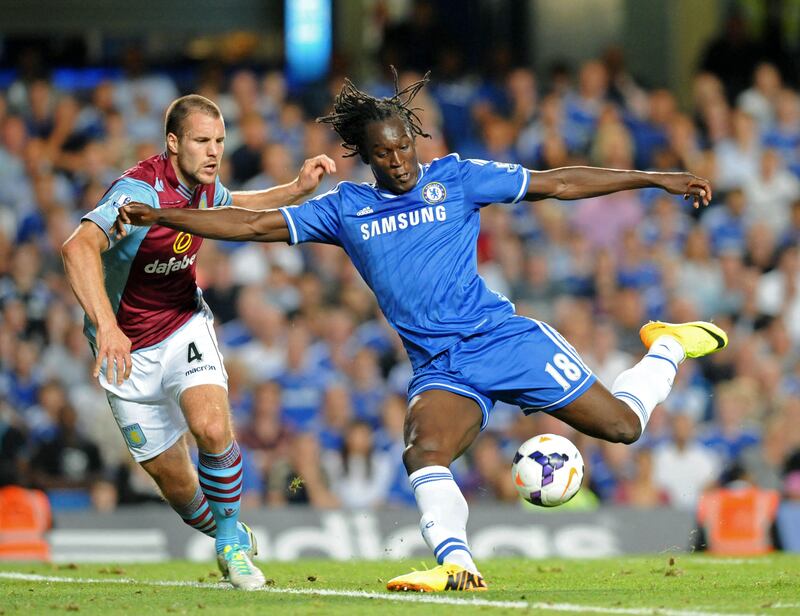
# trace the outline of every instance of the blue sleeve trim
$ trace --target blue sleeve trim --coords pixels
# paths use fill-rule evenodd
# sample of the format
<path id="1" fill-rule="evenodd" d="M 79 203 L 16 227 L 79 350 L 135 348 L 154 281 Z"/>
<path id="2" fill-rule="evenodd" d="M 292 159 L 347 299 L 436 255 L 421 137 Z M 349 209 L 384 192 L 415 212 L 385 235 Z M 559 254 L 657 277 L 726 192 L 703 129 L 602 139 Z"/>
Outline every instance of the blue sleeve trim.
<path id="1" fill-rule="evenodd" d="M 520 191 L 517 196 L 511 203 L 516 203 L 520 201 L 527 193 L 529 183 L 530 179 L 530 171 L 526 168 L 524 166 L 520 165 L 523 175 L 523 182 Z"/>
<path id="2" fill-rule="evenodd" d="M 298 237 L 295 225 L 292 217 L 288 210 L 289 207 L 295 207 L 297 206 L 280 207 L 279 210 L 284 217 L 286 221 L 290 236 L 290 244 L 293 245 L 298 243 Z"/>
<path id="3" fill-rule="evenodd" d="M 109 241 L 109 246 L 116 244 L 118 240 L 110 233 L 116 219 L 119 207 L 131 202 L 141 202 L 156 208 L 160 207 L 159 199 L 154 187 L 147 183 L 134 178 L 123 178 L 113 184 L 101 202 L 90 212 L 83 216 L 81 220 L 89 220 L 93 222 L 103 230 Z M 126 229 L 129 235 L 133 233 L 136 227 L 126 224 Z"/>
<path id="4" fill-rule="evenodd" d="M 141 200 L 137 202 L 145 203 L 155 208 L 160 208 L 160 203 L 158 194 L 153 186 L 148 183 L 138 179 L 125 177 L 120 180 L 113 185 L 110 191 L 112 193 L 118 190 L 124 191 L 129 190 L 130 192 L 137 191 L 132 196 L 131 201 Z"/>
<path id="5" fill-rule="evenodd" d="M 215 185 L 215 193 L 213 207 L 222 207 L 231 205 L 233 200 L 232 195 L 229 189 L 223 185 L 218 176 Z"/>

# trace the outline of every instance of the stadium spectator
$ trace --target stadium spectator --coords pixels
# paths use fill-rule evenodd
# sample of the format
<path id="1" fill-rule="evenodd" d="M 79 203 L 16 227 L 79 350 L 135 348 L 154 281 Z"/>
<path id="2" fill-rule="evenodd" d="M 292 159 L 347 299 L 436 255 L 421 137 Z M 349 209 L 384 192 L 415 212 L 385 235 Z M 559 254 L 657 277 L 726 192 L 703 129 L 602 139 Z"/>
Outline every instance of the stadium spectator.
<path id="1" fill-rule="evenodd" d="M 751 85 L 737 97 L 737 106 L 757 120 L 762 132 L 768 131 L 774 122 L 775 114 L 775 104 L 782 87 L 782 79 L 779 71 L 774 65 L 768 62 L 761 62 L 755 68 Z"/>
<path id="2" fill-rule="evenodd" d="M 655 482 L 653 452 L 651 448 L 643 447 L 636 450 L 634 455 L 633 476 L 624 478 L 619 482 L 614 493 L 613 502 L 617 504 L 640 508 L 652 509 L 662 507 L 670 504 L 669 493 Z"/>
<path id="3" fill-rule="evenodd" d="M 751 225 L 754 221 L 759 221 L 769 226 L 772 231 L 779 238 L 788 226 L 791 210 L 791 205 L 800 195 L 800 180 L 790 171 L 786 167 L 786 157 L 780 155 L 775 149 L 766 149 L 761 156 L 760 164 L 756 172 L 746 178 L 742 186 L 748 206 L 747 217 Z"/>
<path id="4" fill-rule="evenodd" d="M 322 449 L 339 453 L 345 445 L 345 438 L 348 427 L 354 420 L 354 414 L 350 388 L 344 382 L 334 381 L 326 388 L 318 435 Z"/>
<path id="5" fill-rule="evenodd" d="M 405 448 L 404 435 L 404 424 L 406 412 L 406 399 L 402 393 L 388 395 L 384 400 L 382 411 L 382 425 L 375 437 L 377 447 L 388 454 L 393 462 L 392 466 L 393 470 L 387 495 L 387 506 L 414 506 L 415 502 L 413 492 L 409 485 L 405 468 L 402 462 L 402 453 Z"/>
<path id="6" fill-rule="evenodd" d="M 675 294 L 691 301 L 697 315 L 701 318 L 711 318 L 720 312 L 719 298 L 722 292 L 723 281 L 718 260 L 713 259 L 709 239 L 703 227 L 698 225 L 692 228 L 686 238 L 683 256 L 680 262 L 676 283 Z"/>
<path id="7" fill-rule="evenodd" d="M 234 278 L 229 255 L 212 243 L 205 247 L 199 270 L 198 276 L 203 286 L 203 296 L 210 305 L 214 305 L 215 319 L 221 326 L 237 318 L 237 299 L 242 287 Z"/>
<path id="8" fill-rule="evenodd" d="M 250 111 L 242 117 L 239 123 L 239 129 L 241 141 L 241 145 L 233 151 L 230 158 L 232 166 L 232 172 L 234 183 L 243 184 L 258 174 L 262 164 L 263 151 L 268 142 L 267 128 L 262 117 L 255 111 Z"/>
<path id="9" fill-rule="evenodd" d="M 784 466 L 788 458 L 790 452 L 787 441 L 787 433 L 789 429 L 785 417 L 779 414 L 768 419 L 763 429 L 761 443 L 745 448 L 741 453 L 739 459 L 744 471 L 753 482 L 761 488 L 780 491 L 783 485 Z"/>
<path id="10" fill-rule="evenodd" d="M 776 524 L 779 502 L 778 491 L 760 488 L 739 464 L 735 464 L 726 469 L 720 480 L 720 484 L 702 495 L 697 508 L 699 530 L 693 548 L 720 555 L 749 556 L 767 553 L 779 546 Z"/>
<path id="11" fill-rule="evenodd" d="M 763 410 L 759 405 L 759 394 L 755 383 L 743 377 L 717 385 L 714 397 L 714 422 L 701 437 L 703 444 L 714 450 L 724 466 L 733 463 L 745 448 L 760 442 L 760 436 L 756 422 Z"/>
<path id="12" fill-rule="evenodd" d="M 291 325 L 286 335 L 286 363 L 284 369 L 277 373 L 273 379 L 282 387 L 282 405 L 281 421 L 291 431 L 300 432 L 310 430 L 318 421 L 321 411 L 324 393 L 328 377 L 325 372 L 321 372 L 313 365 L 308 352 L 309 334 L 307 325 L 296 319 Z"/>
<path id="13" fill-rule="evenodd" d="M 509 473 L 507 459 L 501 448 L 497 437 L 491 432 L 485 432 L 476 442 L 474 447 L 470 451 L 470 471 L 461 480 L 460 484 L 465 496 L 469 502 L 518 502 L 519 496 L 512 481 L 509 480 Z"/>
<path id="14" fill-rule="evenodd" d="M 390 453 L 377 448 L 374 439 L 374 426 L 369 422 L 358 419 L 349 423 L 344 432 L 342 445 L 339 450 L 328 450 L 322 458 L 331 481 L 331 488 L 343 507 L 353 509 L 376 508 L 382 505 L 386 501 L 391 484 L 395 463 L 390 457 Z"/>
<path id="15" fill-rule="evenodd" d="M 22 425 L 17 425 L 18 419 L 11 406 L 4 402 L 0 401 L 0 487 L 8 485 L 22 485 L 27 484 L 27 464 L 28 444 L 27 435 Z"/>
<path id="16" fill-rule="evenodd" d="M 349 369 L 351 397 L 356 418 L 368 423 L 373 429 L 377 429 L 381 422 L 381 406 L 387 393 L 376 353 L 368 347 L 362 347 L 356 351 L 351 361 Z"/>
<path id="17" fill-rule="evenodd" d="M 596 323 L 591 334 L 591 343 L 584 354 L 586 361 L 601 382 L 610 387 L 614 380 L 618 374 L 634 365 L 636 359 L 630 354 L 618 349 L 616 334 L 612 323 L 606 321 Z"/>
<path id="18" fill-rule="evenodd" d="M 331 489 L 332 478 L 329 474 L 329 469 L 322 464 L 320 445 L 316 435 L 309 432 L 293 434 L 288 443 L 288 455 L 284 458 L 280 458 L 273 467 L 267 480 L 268 490 L 267 503 L 272 506 L 307 505 L 321 509 L 335 508 L 340 505 L 339 499 Z"/>
<path id="19" fill-rule="evenodd" d="M 693 511 L 703 491 L 716 481 L 722 465 L 712 450 L 695 439 L 695 422 L 689 414 L 675 411 L 672 415 L 672 440 L 655 447 L 653 459 L 654 482 L 669 495 L 669 502 L 676 508 Z"/>
<path id="20" fill-rule="evenodd" d="M 800 97 L 797 92 L 789 89 L 783 89 L 777 95 L 774 104 L 775 123 L 764 131 L 764 143 L 767 148 L 775 149 L 779 156 L 782 164 L 796 175 L 800 172 Z"/>
<path id="21" fill-rule="evenodd" d="M 259 166 L 256 174 L 245 181 L 241 187 L 245 190 L 252 190 L 265 185 L 285 184 L 294 178 L 293 170 L 294 166 L 291 151 L 275 136 L 276 141 L 267 142 L 261 150 Z"/>
<path id="22" fill-rule="evenodd" d="M 31 484 L 38 489 L 85 493 L 88 501 L 89 493 L 101 479 L 104 469 L 98 446 L 79 432 L 77 424 L 77 415 L 74 409 L 66 403 L 57 408 L 52 431 L 42 436 L 40 441 L 31 454 L 30 466 Z"/>
<path id="23" fill-rule="evenodd" d="M 253 484 L 257 489 L 244 497 L 248 505 L 263 505 L 266 500 L 268 486 L 267 482 L 273 470 L 287 454 L 289 433 L 281 421 L 281 387 L 273 381 L 265 381 L 254 386 L 252 407 L 248 420 L 237 425 L 241 443 L 247 450 L 252 459 L 252 468 L 257 477 L 253 477 Z"/>

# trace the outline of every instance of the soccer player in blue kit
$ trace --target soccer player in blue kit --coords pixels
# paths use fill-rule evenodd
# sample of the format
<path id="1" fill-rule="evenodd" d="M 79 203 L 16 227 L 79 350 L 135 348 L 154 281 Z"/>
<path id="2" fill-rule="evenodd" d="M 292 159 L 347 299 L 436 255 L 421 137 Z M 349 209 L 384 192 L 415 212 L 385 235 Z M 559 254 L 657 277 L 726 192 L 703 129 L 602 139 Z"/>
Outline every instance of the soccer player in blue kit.
<path id="1" fill-rule="evenodd" d="M 386 587 L 399 591 L 485 590 L 487 586 L 471 556 L 466 531 L 468 506 L 448 467 L 469 447 L 486 424 L 497 399 L 520 406 L 526 414 L 544 410 L 587 435 L 613 442 L 632 443 L 640 437 L 655 406 L 667 397 L 681 361 L 719 351 L 727 345 L 726 333 L 711 323 L 649 323 L 640 330 L 647 352 L 640 362 L 617 377 L 610 391 L 598 382 L 574 349 L 550 324 L 517 315 L 509 300 L 488 288 L 477 272 L 476 244 L 480 209 L 490 204 L 547 199 L 582 199 L 629 189 L 656 187 L 693 200 L 695 207 L 708 204 L 713 194 L 708 181 L 688 173 L 663 173 L 579 167 L 532 171 L 516 164 L 461 159 L 454 153 L 426 164 L 419 164 L 414 139 L 425 135 L 410 103 L 428 77 L 389 97 L 378 99 L 358 90 L 348 79 L 335 100 L 333 113 L 323 118 L 342 138 L 344 148 L 370 166 L 376 180 L 374 184 L 342 182 L 333 190 L 300 205 L 259 212 L 231 206 L 212 210 L 156 209 L 133 203 L 120 208 L 116 226 L 118 235 L 130 232 L 130 225 L 159 225 L 210 238 L 244 241 L 318 242 L 341 245 L 376 296 L 383 313 L 402 338 L 414 370 L 408 391 L 404 460 L 421 514 L 420 530 L 440 566 L 396 577 Z"/>

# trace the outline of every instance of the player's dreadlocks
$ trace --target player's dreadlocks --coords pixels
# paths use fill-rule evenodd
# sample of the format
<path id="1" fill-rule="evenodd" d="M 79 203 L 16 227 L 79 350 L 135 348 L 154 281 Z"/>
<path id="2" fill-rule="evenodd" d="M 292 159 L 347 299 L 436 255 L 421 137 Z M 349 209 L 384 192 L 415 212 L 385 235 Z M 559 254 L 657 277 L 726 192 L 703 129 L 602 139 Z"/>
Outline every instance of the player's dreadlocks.
<path id="1" fill-rule="evenodd" d="M 350 152 L 344 156 L 354 156 L 358 153 L 366 162 L 366 152 L 360 150 L 364 142 L 366 125 L 371 121 L 381 121 L 396 116 L 402 120 L 412 136 L 418 135 L 429 138 L 431 136 L 422 130 L 420 118 L 415 112 L 421 109 L 408 106 L 417 94 L 429 81 L 430 71 L 425 74 L 422 79 L 411 84 L 402 90 L 399 90 L 398 74 L 395 68 L 390 66 L 393 75 L 395 94 L 391 97 L 378 99 L 359 90 L 349 79 L 345 78 L 341 91 L 336 97 L 334 103 L 334 113 L 321 117 L 316 121 L 330 124 L 343 141 L 342 146 Z"/>

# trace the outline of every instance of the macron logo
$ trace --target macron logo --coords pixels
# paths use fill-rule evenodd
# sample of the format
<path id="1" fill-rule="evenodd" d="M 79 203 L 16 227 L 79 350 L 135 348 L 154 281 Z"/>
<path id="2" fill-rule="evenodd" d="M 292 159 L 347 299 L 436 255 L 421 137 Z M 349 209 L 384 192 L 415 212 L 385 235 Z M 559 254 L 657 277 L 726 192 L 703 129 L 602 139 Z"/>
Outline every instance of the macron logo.
<path id="1" fill-rule="evenodd" d="M 154 184 L 154 187 L 157 192 L 162 192 L 164 191 L 164 187 L 162 181 L 159 177 L 156 177 Z"/>
<path id="2" fill-rule="evenodd" d="M 364 216 L 373 213 L 373 209 L 369 206 L 368 206 L 356 212 L 356 216 Z"/>

